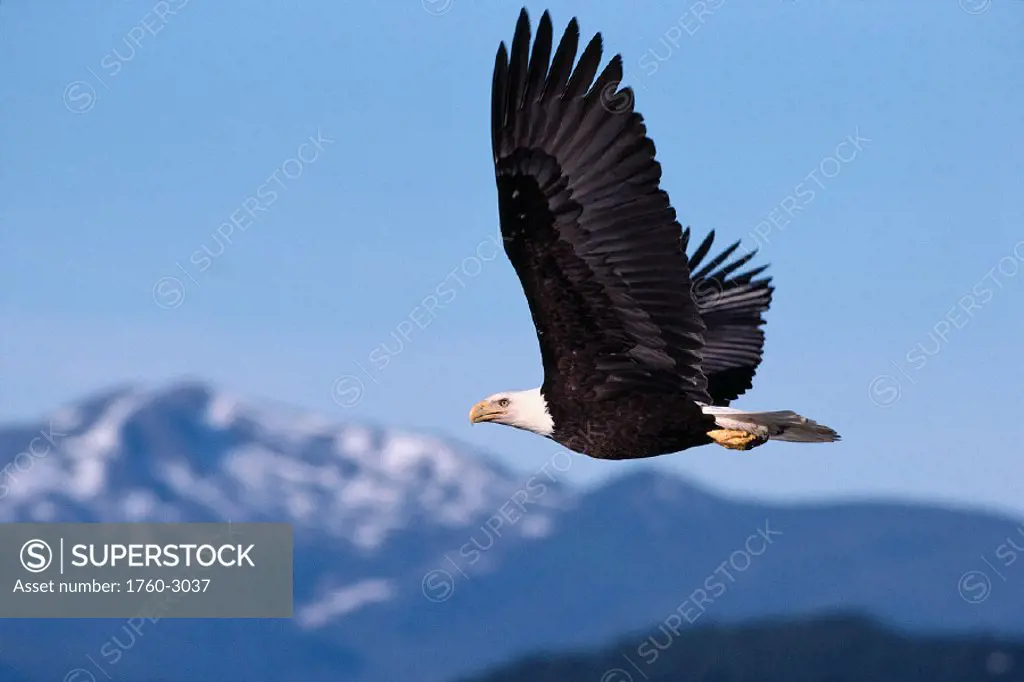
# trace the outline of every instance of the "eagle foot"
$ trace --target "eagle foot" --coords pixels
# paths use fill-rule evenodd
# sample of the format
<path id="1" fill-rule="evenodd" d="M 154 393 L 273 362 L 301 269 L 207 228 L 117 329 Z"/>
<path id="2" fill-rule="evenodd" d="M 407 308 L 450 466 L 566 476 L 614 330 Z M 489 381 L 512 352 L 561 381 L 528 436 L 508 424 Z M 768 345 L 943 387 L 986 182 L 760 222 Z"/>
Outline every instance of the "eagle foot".
<path id="1" fill-rule="evenodd" d="M 768 439 L 745 431 L 725 429 L 716 429 L 708 432 L 707 435 L 717 443 L 725 448 L 743 451 L 749 450 L 765 443 Z"/>

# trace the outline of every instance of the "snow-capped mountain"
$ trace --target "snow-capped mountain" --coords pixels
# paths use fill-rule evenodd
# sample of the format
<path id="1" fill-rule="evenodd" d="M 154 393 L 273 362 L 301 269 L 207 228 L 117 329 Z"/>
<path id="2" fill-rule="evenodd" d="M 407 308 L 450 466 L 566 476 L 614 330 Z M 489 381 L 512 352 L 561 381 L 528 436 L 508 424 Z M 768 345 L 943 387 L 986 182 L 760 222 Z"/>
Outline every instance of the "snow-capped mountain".
<path id="1" fill-rule="evenodd" d="M 127 522 L 282 521 L 294 524 L 296 550 L 295 619 L 286 625 L 295 635 L 325 633 L 369 606 L 412 600 L 425 608 L 423 580 L 448 550 L 453 554 L 479 534 L 477 544 L 489 553 L 477 568 L 484 570 L 518 542 L 540 539 L 552 531 L 556 515 L 575 504 L 575 496 L 556 481 L 547 481 L 526 515 L 500 529 L 501 543 L 494 543 L 486 522 L 524 488 L 524 477 L 461 445 L 434 436 L 365 425 L 342 424 L 281 405 L 239 399 L 194 381 L 154 390 L 125 386 L 62 408 L 34 423 L 0 429 L 0 466 L 9 462 L 0 491 L 0 522 Z M 239 632 L 266 627 L 264 623 L 237 621 Z M 124 655 L 118 664 L 132 668 L 132 656 Z M 345 655 L 346 671 L 355 664 Z M 264 672 L 258 663 L 252 674 Z"/>
<path id="2" fill-rule="evenodd" d="M 23 474 L 15 466 L 5 502 L 0 508 L 0 520 L 57 521 L 73 509 L 76 517 L 96 521 L 166 522 L 226 520 L 289 521 L 304 532 L 336 538 L 356 550 L 379 550 L 395 533 L 420 524 L 442 528 L 465 528 L 510 496 L 522 483 L 515 475 L 476 454 L 435 437 L 354 425 L 340 425 L 324 418 L 267 405 L 248 404 L 199 384 L 182 384 L 161 392 L 124 388 L 55 412 L 40 429 L 34 426 L 5 434 L 5 447 L 28 450 L 28 443 L 38 435 L 35 456 L 19 458 Z M 516 532 L 542 534 L 549 517 L 536 514 Z M 557 504 L 556 496 L 547 496 L 542 505 Z"/>
<path id="3" fill-rule="evenodd" d="M 139 634 L 118 621 L 0 621 L 0 667 L 28 680 L 62 679 L 77 667 L 116 680 L 446 680 L 537 649 L 595 646 L 683 611 L 707 620 L 730 620 L 775 613 L 802 613 L 830 607 L 859 608 L 910 627 L 1024 631 L 1024 562 L 995 574 L 983 561 L 1006 561 L 996 550 L 1010 536 L 1024 547 L 1024 531 L 1010 520 L 979 514 L 901 505 L 768 506 L 723 499 L 670 475 L 637 473 L 583 494 L 548 476 L 510 471 L 479 452 L 436 436 L 365 425 L 343 424 L 271 404 L 239 399 L 195 382 L 151 390 L 126 387 L 97 395 L 29 423 L 0 428 L 0 521 L 287 521 L 295 528 L 295 617 L 290 620 L 161 620 Z M 990 572 L 991 601 L 957 583 L 964 574 L 978 570 Z M 710 587 L 714 574 L 730 561 L 734 571 Z"/>

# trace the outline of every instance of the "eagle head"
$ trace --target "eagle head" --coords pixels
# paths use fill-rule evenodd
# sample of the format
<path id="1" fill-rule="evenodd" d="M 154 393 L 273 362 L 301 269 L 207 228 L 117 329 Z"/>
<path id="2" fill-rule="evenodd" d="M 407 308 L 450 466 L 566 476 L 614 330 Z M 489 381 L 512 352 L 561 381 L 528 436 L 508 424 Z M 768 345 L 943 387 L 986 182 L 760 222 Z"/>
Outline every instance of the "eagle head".
<path id="1" fill-rule="evenodd" d="M 470 423 L 493 422 L 530 431 L 543 436 L 550 436 L 554 428 L 553 421 L 547 409 L 547 404 L 539 388 L 523 391 L 510 391 L 494 394 L 476 403 L 469 412 Z"/>

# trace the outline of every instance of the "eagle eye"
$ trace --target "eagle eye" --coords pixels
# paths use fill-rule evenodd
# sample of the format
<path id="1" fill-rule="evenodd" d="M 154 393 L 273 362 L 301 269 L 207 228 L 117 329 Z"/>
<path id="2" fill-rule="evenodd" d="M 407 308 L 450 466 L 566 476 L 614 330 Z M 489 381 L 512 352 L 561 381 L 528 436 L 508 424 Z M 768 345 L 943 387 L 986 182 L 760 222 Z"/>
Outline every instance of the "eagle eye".
<path id="1" fill-rule="evenodd" d="M 497 403 L 499 407 L 505 408 L 509 406 L 510 402 L 511 401 L 507 398 L 501 398 Z"/>

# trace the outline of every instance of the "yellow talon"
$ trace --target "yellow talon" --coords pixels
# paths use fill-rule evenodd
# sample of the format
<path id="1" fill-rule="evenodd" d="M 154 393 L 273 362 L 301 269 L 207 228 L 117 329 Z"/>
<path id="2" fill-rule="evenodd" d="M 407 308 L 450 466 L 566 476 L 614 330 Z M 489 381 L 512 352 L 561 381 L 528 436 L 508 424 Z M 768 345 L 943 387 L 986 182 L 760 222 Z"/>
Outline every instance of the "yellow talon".
<path id="1" fill-rule="evenodd" d="M 709 431 L 707 435 L 720 445 L 726 448 L 731 449 L 745 451 L 761 445 L 767 441 L 767 439 L 745 431 L 725 429 L 717 429 Z"/>

